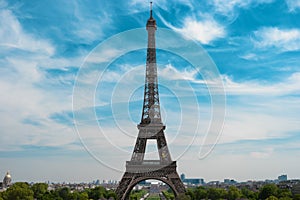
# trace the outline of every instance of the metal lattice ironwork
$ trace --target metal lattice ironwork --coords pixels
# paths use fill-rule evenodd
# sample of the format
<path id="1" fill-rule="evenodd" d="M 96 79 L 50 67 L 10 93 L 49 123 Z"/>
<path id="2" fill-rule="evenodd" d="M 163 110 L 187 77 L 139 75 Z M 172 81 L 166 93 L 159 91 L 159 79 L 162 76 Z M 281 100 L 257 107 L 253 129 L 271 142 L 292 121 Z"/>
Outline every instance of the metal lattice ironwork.
<path id="1" fill-rule="evenodd" d="M 148 32 L 148 43 L 147 54 L 146 69 L 144 93 L 144 99 L 141 122 L 138 126 L 139 132 L 131 159 L 131 161 L 126 161 L 126 171 L 119 184 L 116 191 L 117 195 L 120 200 L 127 200 L 132 189 L 136 184 L 143 180 L 150 179 L 154 179 L 162 181 L 168 185 L 173 191 L 176 196 L 185 192 L 185 188 L 176 170 L 176 161 L 172 161 L 168 148 L 166 139 L 164 133 L 165 127 L 162 122 L 161 118 L 159 98 L 157 73 L 156 56 L 155 40 L 156 22 L 152 15 L 152 5 L 151 3 L 150 18 L 148 19 L 146 27 Z M 159 160 L 144 160 L 147 140 L 156 140 L 159 157 Z"/>

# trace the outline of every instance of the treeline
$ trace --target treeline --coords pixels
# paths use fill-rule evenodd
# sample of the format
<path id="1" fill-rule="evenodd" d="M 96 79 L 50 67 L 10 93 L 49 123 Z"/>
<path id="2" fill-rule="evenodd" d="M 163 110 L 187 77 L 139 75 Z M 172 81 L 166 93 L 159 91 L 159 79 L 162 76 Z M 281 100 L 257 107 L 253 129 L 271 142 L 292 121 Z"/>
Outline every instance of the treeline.
<path id="1" fill-rule="evenodd" d="M 54 200 L 87 200 L 110 199 L 117 199 L 115 192 L 111 190 L 107 190 L 103 187 L 99 186 L 92 189 L 86 189 L 82 191 L 71 191 L 69 187 L 64 187 L 48 191 L 48 185 L 44 183 L 37 183 L 31 186 L 28 183 L 20 182 L 14 184 L 5 191 L 0 193 L 0 200 Z M 261 200 L 300 200 L 300 194 L 293 195 L 289 189 L 280 189 L 274 184 L 267 184 L 257 191 L 253 191 L 246 188 L 239 189 L 233 185 L 227 189 L 222 188 L 204 187 L 188 188 L 186 194 L 178 197 L 175 199 L 184 200 L 197 200 L 206 199 L 217 200 L 221 199 L 234 200 L 238 199 Z M 139 199 L 145 195 L 148 191 L 142 190 L 131 192 L 130 199 L 134 200 Z M 174 196 L 171 191 L 164 191 L 163 194 L 168 199 L 174 199 Z"/>
<path id="2" fill-rule="evenodd" d="M 69 187 L 64 187 L 53 190 L 48 191 L 48 185 L 45 183 L 37 183 L 31 186 L 27 183 L 21 182 L 17 182 L 10 187 L 5 191 L 0 193 L 0 200 L 57 200 L 89 200 L 108 199 L 112 198 L 116 199 L 116 194 L 112 191 L 107 190 L 100 186 L 96 187 L 92 189 L 86 189 L 83 191 L 71 191 Z"/>
<path id="3" fill-rule="evenodd" d="M 282 189 L 278 188 L 275 184 L 267 184 L 262 187 L 257 191 L 253 191 L 246 188 L 239 189 L 235 186 L 231 186 L 227 189 L 220 188 L 206 187 L 199 187 L 187 190 L 186 195 L 190 197 L 191 200 L 211 199 L 212 200 L 224 199 L 231 200 L 241 199 L 258 200 L 266 200 L 264 199 L 271 200 L 300 200 L 300 195 L 292 195 L 291 191 L 288 189 Z"/>

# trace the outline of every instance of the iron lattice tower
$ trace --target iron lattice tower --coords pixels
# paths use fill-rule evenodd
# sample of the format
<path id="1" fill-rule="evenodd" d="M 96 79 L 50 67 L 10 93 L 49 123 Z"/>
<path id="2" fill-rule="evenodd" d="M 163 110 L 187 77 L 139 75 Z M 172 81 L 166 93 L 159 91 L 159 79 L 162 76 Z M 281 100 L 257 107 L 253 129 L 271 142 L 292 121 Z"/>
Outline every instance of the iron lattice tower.
<path id="1" fill-rule="evenodd" d="M 162 122 L 161 118 L 159 98 L 158 85 L 155 40 L 156 22 L 152 14 L 152 3 L 151 1 L 150 17 L 147 22 L 146 28 L 148 33 L 148 39 L 147 54 L 146 69 L 144 93 L 144 100 L 141 121 L 138 126 L 139 132 L 131 159 L 132 160 L 126 162 L 126 170 L 116 190 L 117 195 L 120 200 L 128 200 L 130 192 L 135 185 L 141 181 L 148 179 L 154 179 L 159 180 L 167 184 L 172 189 L 176 196 L 185 192 L 185 188 L 176 170 L 176 161 L 172 161 L 168 148 L 166 139 L 164 133 L 165 127 Z M 156 140 L 159 157 L 159 160 L 144 160 L 147 140 Z"/>

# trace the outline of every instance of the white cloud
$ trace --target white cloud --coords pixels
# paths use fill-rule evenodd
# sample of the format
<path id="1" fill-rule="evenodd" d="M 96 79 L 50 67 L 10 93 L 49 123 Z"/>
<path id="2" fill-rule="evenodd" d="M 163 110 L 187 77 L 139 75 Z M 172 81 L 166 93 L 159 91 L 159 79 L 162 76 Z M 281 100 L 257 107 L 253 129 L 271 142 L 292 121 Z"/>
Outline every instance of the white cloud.
<path id="1" fill-rule="evenodd" d="M 204 92 L 201 88 L 206 85 L 211 88 L 216 89 L 215 91 L 226 89 L 225 90 L 228 95 L 263 95 L 274 96 L 294 94 L 299 94 L 300 90 L 299 81 L 300 83 L 300 72 L 296 72 L 292 74 L 287 78 L 281 82 L 271 83 L 267 84 L 257 80 L 236 82 L 233 78 L 228 76 L 224 74 L 220 75 L 223 82 L 223 86 L 218 80 L 204 80 L 198 79 L 199 71 L 195 69 L 189 68 L 184 68 L 184 70 L 180 70 L 170 64 L 168 64 L 161 68 L 159 66 L 158 71 L 160 84 L 163 85 L 169 84 L 173 82 L 177 90 L 184 89 L 182 90 L 186 91 L 181 94 L 187 94 L 193 90 L 191 94 L 194 92 Z M 105 76 L 104 81 L 117 82 L 121 85 L 126 85 L 130 88 L 132 87 L 136 88 L 138 84 L 143 84 L 144 69 L 144 65 L 140 65 L 127 69 L 122 72 L 110 71 L 105 72 Z M 185 88 L 189 82 L 196 83 L 193 87 Z M 187 84 L 183 89 L 182 87 L 182 83 Z M 124 68 L 121 65 L 120 68 Z"/>
<path id="2" fill-rule="evenodd" d="M 253 41 L 254 45 L 258 48 L 264 48 L 262 49 L 269 48 L 276 48 L 280 51 L 291 51 L 300 50 L 300 30 L 298 29 L 281 29 L 277 27 L 264 27 L 254 32 L 254 36 Z"/>
<path id="3" fill-rule="evenodd" d="M 213 18 L 209 17 L 204 18 L 202 21 L 198 21 L 189 17 L 188 17 L 184 19 L 184 24 L 182 28 L 178 28 L 172 27 L 175 31 L 177 31 L 185 36 L 201 42 L 203 44 L 208 44 L 217 39 L 225 37 L 226 35 L 225 27 L 217 22 Z"/>
<path id="4" fill-rule="evenodd" d="M 108 28 L 109 28 L 110 24 L 112 24 L 112 20 L 110 14 L 112 13 L 108 12 L 104 12 L 107 10 L 103 9 L 102 8 L 100 15 L 102 15 L 95 18 L 90 17 L 88 11 L 87 13 L 83 7 L 86 5 L 79 2 L 75 1 L 74 2 L 74 8 L 73 13 L 76 20 L 74 24 L 71 25 L 74 27 L 73 33 L 83 42 L 91 43 L 97 40 L 98 40 L 104 36 L 103 31 Z"/>
<path id="5" fill-rule="evenodd" d="M 48 41 L 37 38 L 36 38 L 32 35 L 29 34 L 24 31 L 19 22 L 9 9 L 7 10 L 4 9 L 0 10 L 0 47 L 13 48 L 21 49 L 26 51 L 35 52 L 39 51 L 40 53 L 44 53 L 48 55 L 52 55 L 53 54 L 55 49 L 54 48 Z"/>
<path id="6" fill-rule="evenodd" d="M 62 92 L 63 87 L 53 91 L 49 85 L 40 86 L 44 83 L 48 81 L 40 67 L 48 67 L 57 68 L 57 66 L 70 66 L 71 62 L 76 62 L 63 59 L 53 59 L 52 57 L 55 51 L 55 47 L 48 41 L 37 37 L 25 31 L 16 17 L 10 10 L 4 9 L 0 9 L 0 51 L 3 56 L 0 61 L 1 65 L 0 82 L 0 103 L 1 107 L 0 118 L 1 122 L 0 151 L 20 150 L 22 145 L 55 146 L 66 145 L 77 139 L 72 128 L 53 122 L 49 117 L 53 113 L 60 112 L 63 110 L 71 110 L 71 91 L 68 93 Z M 24 57 L 24 50 L 26 53 Z"/>
<path id="7" fill-rule="evenodd" d="M 273 148 L 268 148 L 266 149 L 261 150 L 263 151 L 258 151 L 252 152 L 251 151 L 250 156 L 254 158 L 263 159 L 269 157 L 273 154 L 274 150 Z"/>
<path id="8" fill-rule="evenodd" d="M 221 138 L 220 143 L 236 142 L 246 140 L 258 140 L 274 138 L 283 138 L 288 137 L 287 133 L 290 132 L 299 131 L 300 129 L 299 125 L 295 118 L 293 109 L 299 109 L 299 106 L 293 104 L 292 101 L 282 102 L 277 99 L 279 98 L 272 98 L 265 100 L 262 98 L 257 98 L 249 97 L 248 99 L 253 101 L 253 103 L 248 102 L 244 99 L 238 101 L 240 105 L 247 105 L 251 104 L 253 106 L 249 108 L 236 107 L 232 105 L 227 106 L 227 111 L 226 120 Z M 290 104 L 283 108 L 282 107 L 284 103 Z M 283 116 L 281 115 L 282 111 L 283 112 L 287 113 Z M 230 102 L 232 104 L 235 102 Z"/>
<path id="9" fill-rule="evenodd" d="M 286 0 L 286 3 L 290 12 L 294 12 L 299 9 L 300 9 L 300 0 Z"/>
<path id="10" fill-rule="evenodd" d="M 19 60 L 11 63 L 21 66 L 20 69 L 15 68 L 14 76 L 9 80 L 6 78 L 0 80 L 0 101 L 1 107 L 0 120 L 2 121 L 1 125 L 0 146 L 2 151 L 16 150 L 14 149 L 23 145 L 34 145 L 57 146 L 67 144 L 76 139 L 71 128 L 56 123 L 49 118 L 50 114 L 66 109 L 71 109 L 71 105 L 67 102 L 71 102 L 70 94 L 58 95 L 60 91 L 47 91 L 34 85 L 41 80 L 41 74 L 36 69 L 36 63 Z M 36 121 L 39 125 L 35 126 L 23 122 L 28 119 Z"/>
<path id="11" fill-rule="evenodd" d="M 268 85 L 259 81 L 236 82 L 226 75 L 222 75 L 223 80 L 226 93 L 231 96 L 229 99 L 235 98 L 235 94 L 237 96 L 238 100 L 232 104 L 231 100 L 228 100 L 230 104 L 226 107 L 227 113 L 226 120 L 223 131 L 223 135 L 219 143 L 225 143 L 246 140 L 256 140 L 285 137 L 287 132 L 294 132 L 299 130 L 299 123 L 295 120 L 296 110 L 299 110 L 298 99 L 289 99 L 289 95 L 299 94 L 300 90 L 299 84 L 300 78 L 300 73 L 296 72 L 286 79 L 281 82 Z M 189 81 L 200 84 L 197 87 L 194 83 L 192 88 L 185 88 L 185 95 L 192 95 L 192 91 L 197 92 L 197 94 L 204 83 L 205 82 L 197 80 L 195 76 L 191 72 L 188 76 L 184 75 L 180 76 L 180 72 L 172 69 L 170 65 L 167 69 L 162 69 L 162 73 L 165 70 L 163 77 L 174 77 L 175 80 Z M 211 87 L 215 87 L 213 82 L 209 82 Z M 178 93 L 178 96 L 182 95 L 184 93 Z M 199 139 L 203 142 L 203 137 Z M 202 118 L 201 121 L 207 121 Z M 243 108 L 243 104 L 247 104 Z M 212 141 L 216 141 L 214 137 Z M 198 142 L 199 146 L 202 142 Z M 284 112 L 284 115 L 280 114 Z"/>
<path id="12" fill-rule="evenodd" d="M 278 83 L 267 85 L 258 81 L 242 82 L 235 82 L 229 77 L 223 75 L 224 84 L 227 95 L 229 95 L 228 102 L 226 109 L 227 110 L 225 126 L 224 125 L 223 134 L 220 143 L 235 142 L 245 140 L 258 140 L 272 138 L 283 138 L 288 137 L 287 133 L 296 132 L 300 130 L 297 110 L 299 110 L 299 98 L 295 97 L 289 97 L 289 95 L 295 95 L 300 94 L 300 88 L 299 84 L 300 78 L 300 73 L 298 72 L 293 74 L 285 80 Z M 263 153 L 255 152 L 252 156 L 267 156 Z"/>
<path id="13" fill-rule="evenodd" d="M 160 78 L 164 78 L 170 80 L 194 80 L 196 75 L 199 72 L 196 70 L 189 70 L 185 68 L 184 71 L 180 71 L 174 67 L 170 64 L 167 64 L 164 68 L 160 69 L 159 67 L 159 76 Z"/>
<path id="14" fill-rule="evenodd" d="M 239 56 L 242 58 L 246 60 L 259 60 L 261 56 L 253 53 L 246 53 L 246 54 Z"/>
<path id="15" fill-rule="evenodd" d="M 107 49 L 99 51 L 99 52 L 94 52 L 89 55 L 86 61 L 86 62 L 91 63 L 97 63 L 108 62 L 112 60 L 114 58 L 121 55 L 123 53 L 119 50 L 111 48 L 107 48 Z M 95 50 L 97 51 L 97 49 Z"/>
<path id="16" fill-rule="evenodd" d="M 169 64 L 159 70 L 160 81 L 163 82 L 166 80 L 175 81 L 173 80 L 182 81 L 189 81 L 198 84 L 193 86 L 192 90 L 197 91 L 205 85 L 206 85 L 217 90 L 216 91 L 225 89 L 227 95 L 262 95 L 275 96 L 293 94 L 299 94 L 300 90 L 299 81 L 300 83 L 300 72 L 296 72 L 292 74 L 287 78 L 281 82 L 271 83 L 267 84 L 257 80 L 236 82 L 232 77 L 225 75 L 227 74 L 220 75 L 223 82 L 223 84 L 219 84 L 218 80 L 202 80 L 197 78 L 197 74 L 200 73 L 195 69 L 186 70 L 181 71 Z M 249 55 L 252 59 L 255 55 Z M 223 86 L 223 88 L 218 88 Z M 187 88 L 184 89 L 187 90 Z"/>
<path id="17" fill-rule="evenodd" d="M 223 79 L 225 88 L 227 94 L 236 95 L 279 95 L 294 94 L 298 94 L 300 91 L 299 80 L 300 82 L 300 72 L 295 72 L 297 73 L 292 74 L 289 78 L 282 82 L 266 85 L 261 83 L 257 81 L 242 82 L 238 83 L 239 82 L 234 82 L 231 78 L 225 75 L 223 75 Z"/>
<path id="18" fill-rule="evenodd" d="M 268 3 L 270 3 L 274 1 L 272 0 L 213 0 L 212 3 L 212 4 L 215 8 L 216 11 L 222 14 L 228 15 L 232 15 L 235 9 L 238 8 L 247 8 L 251 6 L 255 6 L 259 4 Z"/>
<path id="19" fill-rule="evenodd" d="M 208 15 L 201 15 L 202 19 L 198 20 L 193 17 L 187 17 L 183 20 L 183 24 L 181 28 L 179 28 L 166 21 L 159 13 L 158 16 L 163 23 L 168 27 L 175 31 L 180 33 L 181 34 L 187 39 L 191 39 L 199 41 L 204 44 L 208 44 L 217 39 L 222 38 L 226 36 L 226 31 L 224 26 L 216 21 L 212 16 Z"/>

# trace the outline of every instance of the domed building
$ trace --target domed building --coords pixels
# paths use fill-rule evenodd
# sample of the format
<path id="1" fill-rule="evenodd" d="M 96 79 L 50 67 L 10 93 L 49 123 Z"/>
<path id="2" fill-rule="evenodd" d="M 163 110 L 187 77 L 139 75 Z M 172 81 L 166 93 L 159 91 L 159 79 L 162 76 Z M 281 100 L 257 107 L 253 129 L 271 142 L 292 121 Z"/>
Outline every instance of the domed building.
<path id="1" fill-rule="evenodd" d="M 9 186 L 10 186 L 12 178 L 11 180 L 11 176 L 9 172 L 7 172 L 3 180 L 3 188 L 5 188 Z"/>

